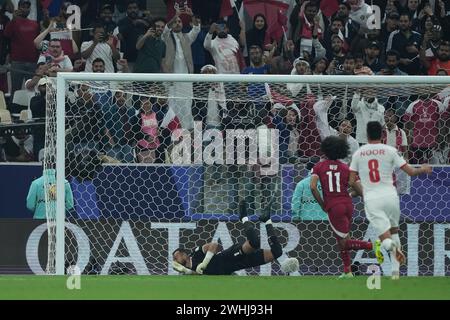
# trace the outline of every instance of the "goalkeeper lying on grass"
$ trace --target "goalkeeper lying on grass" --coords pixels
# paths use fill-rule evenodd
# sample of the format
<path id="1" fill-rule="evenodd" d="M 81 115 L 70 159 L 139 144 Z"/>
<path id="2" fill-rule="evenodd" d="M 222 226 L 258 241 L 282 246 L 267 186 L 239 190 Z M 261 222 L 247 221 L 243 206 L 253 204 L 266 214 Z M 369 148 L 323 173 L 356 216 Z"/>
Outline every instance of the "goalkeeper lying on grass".
<path id="1" fill-rule="evenodd" d="M 243 243 L 235 244 L 229 248 L 223 251 L 219 251 L 219 244 L 211 242 L 196 248 L 190 256 L 186 250 L 179 248 L 173 252 L 173 267 L 176 271 L 185 274 L 224 275 L 230 275 L 239 270 L 255 267 L 274 261 L 282 255 L 282 248 L 275 233 L 270 216 L 271 202 L 268 206 L 265 211 L 260 217 L 260 221 L 265 223 L 268 236 L 268 241 L 270 246 L 270 250 L 264 250 L 260 248 L 260 240 L 254 227 L 252 222 L 250 222 L 247 216 L 246 204 L 243 200 L 240 204 L 240 219 L 244 226 L 245 233 L 247 240 Z M 289 259 L 290 268 L 298 270 L 298 259 Z"/>

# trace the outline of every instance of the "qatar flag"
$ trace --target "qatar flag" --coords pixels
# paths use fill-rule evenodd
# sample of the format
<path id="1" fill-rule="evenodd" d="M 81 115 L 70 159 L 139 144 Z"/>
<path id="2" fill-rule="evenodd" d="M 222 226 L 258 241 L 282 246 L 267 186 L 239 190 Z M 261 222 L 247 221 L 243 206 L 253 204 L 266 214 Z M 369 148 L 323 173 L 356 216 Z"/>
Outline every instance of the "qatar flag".
<path id="1" fill-rule="evenodd" d="M 237 10 L 235 0 L 222 0 L 222 3 L 220 13 L 220 17 L 222 18 L 230 16 L 232 16 L 234 12 L 233 10 Z"/>

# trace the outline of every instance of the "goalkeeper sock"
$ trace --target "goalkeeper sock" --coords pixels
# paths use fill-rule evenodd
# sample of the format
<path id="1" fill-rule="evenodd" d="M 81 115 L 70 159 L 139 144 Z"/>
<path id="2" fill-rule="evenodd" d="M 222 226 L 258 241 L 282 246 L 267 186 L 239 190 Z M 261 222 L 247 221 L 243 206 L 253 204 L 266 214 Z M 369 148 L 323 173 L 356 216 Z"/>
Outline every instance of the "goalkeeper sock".
<path id="1" fill-rule="evenodd" d="M 371 250 L 372 248 L 372 244 L 373 243 L 364 241 L 352 239 L 348 239 L 345 244 L 345 249 L 348 250 L 361 250 L 359 249 Z"/>
<path id="2" fill-rule="evenodd" d="M 268 237 L 268 242 L 271 249 L 272 254 L 274 257 L 274 259 L 278 259 L 282 254 L 282 248 L 275 233 L 271 220 L 266 221 L 266 229 Z"/>
<path id="3" fill-rule="evenodd" d="M 253 223 L 249 221 L 245 221 L 244 224 L 244 228 L 246 237 L 250 244 L 252 248 L 257 249 L 261 248 L 260 247 L 260 239 L 255 229 L 254 228 Z"/>
<path id="4" fill-rule="evenodd" d="M 344 273 L 348 273 L 351 272 L 351 266 L 350 255 L 348 250 L 341 250 L 340 252 L 341 258 L 343 262 L 344 266 Z"/>

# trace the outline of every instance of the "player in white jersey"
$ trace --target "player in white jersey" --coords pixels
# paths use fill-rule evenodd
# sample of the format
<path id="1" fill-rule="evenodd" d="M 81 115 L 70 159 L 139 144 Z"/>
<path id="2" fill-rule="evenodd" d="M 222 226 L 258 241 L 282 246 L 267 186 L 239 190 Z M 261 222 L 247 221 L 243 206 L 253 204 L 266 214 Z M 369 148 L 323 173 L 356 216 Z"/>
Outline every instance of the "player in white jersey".
<path id="1" fill-rule="evenodd" d="M 363 189 L 363 195 L 366 215 L 369 221 L 375 228 L 384 248 L 390 253 L 392 268 L 392 279 L 398 279 L 399 275 L 399 266 L 404 263 L 405 257 L 401 250 L 401 244 L 398 234 L 398 230 L 400 214 L 400 207 L 399 198 L 393 180 L 393 173 L 396 168 L 400 168 L 410 176 L 414 176 L 431 173 L 433 169 L 428 165 L 423 165 L 419 168 L 414 168 L 407 164 L 405 160 L 400 156 L 395 148 L 381 143 L 383 127 L 378 121 L 372 121 L 367 124 L 367 128 L 368 144 L 361 147 L 354 153 L 350 167 L 350 185 L 353 185 L 359 176 Z"/>

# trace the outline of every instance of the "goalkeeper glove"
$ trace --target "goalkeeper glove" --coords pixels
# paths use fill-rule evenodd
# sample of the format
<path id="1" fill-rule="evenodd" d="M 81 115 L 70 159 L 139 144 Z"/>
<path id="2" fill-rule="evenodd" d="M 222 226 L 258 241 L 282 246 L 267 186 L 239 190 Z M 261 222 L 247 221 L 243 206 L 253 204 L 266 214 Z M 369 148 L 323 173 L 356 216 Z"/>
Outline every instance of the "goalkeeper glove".
<path id="1" fill-rule="evenodd" d="M 202 274 L 203 274 L 203 272 L 207 267 L 210 261 L 214 255 L 214 253 L 210 251 L 208 251 L 205 256 L 205 257 L 201 263 L 197 266 L 196 271 L 197 273 Z"/>
<path id="2" fill-rule="evenodd" d="M 207 268 L 207 264 L 204 262 L 201 263 L 197 266 L 196 271 L 199 274 L 203 274 L 203 271 Z"/>
<path id="3" fill-rule="evenodd" d="M 180 273 L 185 274 L 192 274 L 193 272 L 193 271 L 189 269 L 175 261 L 172 262 L 173 269 Z"/>

